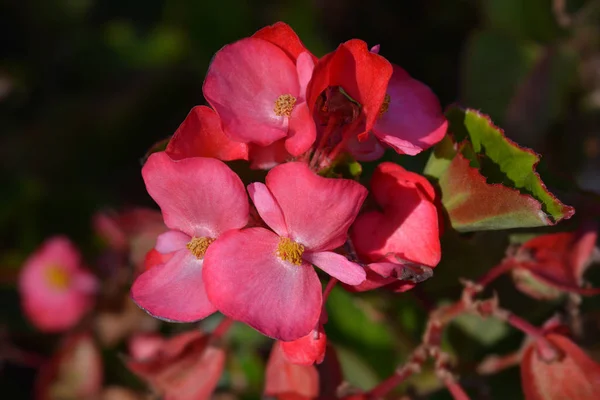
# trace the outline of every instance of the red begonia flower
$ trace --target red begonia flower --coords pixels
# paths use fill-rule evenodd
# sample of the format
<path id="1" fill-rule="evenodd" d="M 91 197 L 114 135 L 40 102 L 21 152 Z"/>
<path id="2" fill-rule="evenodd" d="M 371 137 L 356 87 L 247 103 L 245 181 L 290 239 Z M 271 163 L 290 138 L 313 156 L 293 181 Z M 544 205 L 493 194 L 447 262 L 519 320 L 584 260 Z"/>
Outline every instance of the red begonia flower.
<path id="1" fill-rule="evenodd" d="M 98 284 L 97 279 L 82 267 L 80 254 L 70 240 L 62 236 L 56 236 L 45 241 L 40 248 L 25 261 L 19 279 L 19 289 L 21 296 L 21 304 L 26 315 L 35 327 L 44 332 L 57 332 L 66 330 L 75 326 L 87 311 L 92 308 Z"/>
<path id="2" fill-rule="evenodd" d="M 442 257 L 439 236 L 438 212 L 434 203 L 435 191 L 426 178 L 403 168 L 393 163 L 386 162 L 381 164 L 376 168 L 371 181 L 372 194 L 382 211 L 375 210 L 359 215 L 350 231 L 351 238 L 360 259 L 370 264 L 367 268 L 367 278 L 361 290 L 367 290 L 395 282 L 404 281 L 411 273 L 415 276 L 408 281 L 414 283 L 431 276 L 429 270 L 420 266 L 435 267 Z M 402 291 L 412 287 L 401 284 L 396 290 Z"/>
<path id="3" fill-rule="evenodd" d="M 184 322 L 199 320 L 213 313 L 216 309 L 207 298 L 202 277 L 202 267 L 206 251 L 221 234 L 231 229 L 239 229 L 245 226 L 248 220 L 249 206 L 246 194 L 242 183 L 238 176 L 221 161 L 210 158 L 189 158 L 178 161 L 171 160 L 165 152 L 152 154 L 144 166 L 142 173 L 148 192 L 161 208 L 165 223 L 171 230 L 159 236 L 155 248 L 162 253 L 173 253 L 171 258 L 164 264 L 156 266 L 146 271 L 135 280 L 131 290 L 132 299 L 142 308 L 152 315 L 162 319 Z"/>
<path id="4" fill-rule="evenodd" d="M 366 137 L 360 140 L 356 137 L 352 137 L 347 141 L 346 147 L 349 153 L 358 161 L 375 161 L 383 156 L 386 148 L 381 143 L 378 138 L 371 133 L 369 133 Z"/>
<path id="5" fill-rule="evenodd" d="M 439 142 L 445 135 L 447 127 L 447 122 L 442 112 L 439 101 L 431 89 L 424 84 L 412 78 L 408 73 L 398 66 L 393 65 L 393 73 L 387 88 L 385 99 L 376 122 L 372 128 L 373 134 L 383 142 L 390 146 L 399 154 L 415 155 Z"/>
<path id="6" fill-rule="evenodd" d="M 42 366 L 37 377 L 35 388 L 35 400 L 70 399 L 88 399 L 95 398 L 100 392 L 102 387 L 103 373 L 102 357 L 99 349 L 90 334 L 76 334 L 66 338 L 59 349 L 52 357 L 48 363 Z"/>
<path id="7" fill-rule="evenodd" d="M 594 224 L 573 232 L 564 232 L 540 235 L 524 243 L 518 249 L 510 262 L 514 262 L 513 276 L 519 289 L 535 298 L 552 298 L 563 292 L 570 292 L 585 295 L 595 295 L 600 294 L 600 288 L 583 287 L 584 282 L 583 276 L 590 262 L 597 238 L 597 228 Z M 531 285 L 530 279 L 535 280 L 535 284 Z"/>
<path id="8" fill-rule="evenodd" d="M 353 99 L 361 105 L 361 112 L 364 118 L 356 133 L 360 137 L 364 137 L 369 132 L 376 122 L 385 99 L 386 92 L 393 70 L 392 66 L 384 57 L 369 51 L 365 42 L 361 40 L 353 39 L 342 44 L 333 52 L 326 55 L 319 60 L 314 69 L 312 78 L 307 89 L 307 101 L 312 114 L 317 104 L 317 100 L 323 91 L 329 87 L 340 86 Z"/>
<path id="9" fill-rule="evenodd" d="M 127 367 L 133 372 L 144 379 L 163 396 L 165 400 L 196 400 L 209 399 L 219 380 L 225 364 L 225 353 L 222 349 L 209 345 L 209 337 L 198 331 L 189 331 L 168 339 L 163 338 L 157 335 L 139 335 L 132 338 L 130 342 L 130 357 L 126 362 Z"/>
<path id="10" fill-rule="evenodd" d="M 296 364 L 305 365 L 319 364 L 324 360 L 327 342 L 327 337 L 322 325 L 320 323 L 318 329 L 314 329 L 307 335 L 294 341 L 286 342 L 281 342 L 281 347 L 288 361 Z"/>
<path id="11" fill-rule="evenodd" d="M 203 87 L 204 96 L 220 116 L 224 133 L 236 142 L 251 143 L 267 146 L 280 139 L 285 139 L 285 149 L 294 156 L 298 156 L 310 148 L 316 138 L 316 127 L 306 102 L 306 87 L 311 77 L 314 66 L 314 57 L 307 51 L 296 55 L 297 48 L 287 39 L 266 32 L 255 37 L 246 38 L 224 47 L 216 53 L 207 73 Z M 258 38 L 267 35 L 268 39 Z"/>
<path id="12" fill-rule="evenodd" d="M 236 142 L 230 139 L 223 133 L 219 116 L 211 108 L 204 106 L 196 106 L 190 112 L 186 118 L 173 135 L 164 151 L 173 159 L 178 160 L 191 157 L 207 157 L 216 158 L 224 161 L 239 160 L 248 160 L 248 145 L 245 143 Z"/>
<path id="13" fill-rule="evenodd" d="M 533 342 L 525 349 L 521 363 L 521 377 L 524 394 L 527 400 L 562 400 L 566 399 L 579 400 L 595 400 L 600 398 L 600 365 L 593 360 L 580 348 L 565 336 L 551 333 L 544 336 L 548 341 L 560 353 L 557 359 L 549 360 L 542 356 L 537 342 Z"/>
<path id="14" fill-rule="evenodd" d="M 281 400 L 308 400 L 316 398 L 319 394 L 319 375 L 314 365 L 300 365 L 289 362 L 281 348 L 281 342 L 275 342 L 268 361 L 265 374 L 265 382 L 264 395 L 275 397 Z"/>
<path id="15" fill-rule="evenodd" d="M 306 164 L 296 162 L 279 165 L 266 175 L 266 184 L 254 183 L 248 186 L 248 191 L 262 219 L 274 232 L 260 227 L 226 233 L 212 245 L 211 250 L 207 255 L 203 273 L 209 298 L 221 312 L 237 320 L 243 321 L 266 335 L 285 341 L 295 340 L 307 335 L 316 325 L 322 309 L 321 285 L 311 263 L 341 281 L 353 285 L 359 285 L 365 278 L 364 269 L 341 255 L 331 251 L 345 243 L 348 229 L 355 218 L 367 194 L 366 189 L 352 180 L 323 178 L 311 171 Z"/>
<path id="16" fill-rule="evenodd" d="M 268 41 L 282 49 L 292 60 L 297 60 L 300 54 L 308 51 L 315 64 L 317 62 L 317 58 L 309 52 L 307 48 L 303 44 L 297 35 L 290 26 L 283 22 L 278 22 L 270 26 L 265 27 L 256 32 L 252 37 L 262 39 Z"/>
<path id="17" fill-rule="evenodd" d="M 285 149 L 285 143 L 286 139 L 281 139 L 267 146 L 262 146 L 255 144 L 249 144 L 249 153 L 250 169 L 257 169 L 268 170 L 294 157 Z"/>

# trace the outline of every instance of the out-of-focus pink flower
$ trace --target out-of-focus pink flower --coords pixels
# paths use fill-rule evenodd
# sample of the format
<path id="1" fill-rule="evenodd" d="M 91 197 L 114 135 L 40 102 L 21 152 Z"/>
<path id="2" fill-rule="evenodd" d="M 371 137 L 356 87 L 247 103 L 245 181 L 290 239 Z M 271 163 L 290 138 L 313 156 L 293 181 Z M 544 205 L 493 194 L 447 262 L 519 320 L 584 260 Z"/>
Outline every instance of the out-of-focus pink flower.
<path id="1" fill-rule="evenodd" d="M 371 181 L 372 194 L 382 211 L 374 210 L 359 215 L 351 229 L 350 235 L 360 259 L 368 263 L 367 270 L 367 280 L 355 290 L 367 290 L 390 284 L 396 285 L 395 291 L 403 291 L 409 289 L 417 282 L 431 276 L 429 267 L 435 267 L 441 258 L 441 250 L 439 236 L 438 212 L 435 203 L 435 192 L 430 183 L 422 176 L 408 171 L 396 164 L 385 162 L 376 168 Z"/>
<path id="2" fill-rule="evenodd" d="M 125 362 L 129 369 L 145 380 L 159 393 L 167 400 L 207 400 L 215 389 L 223 370 L 225 363 L 225 351 L 209 344 L 210 337 L 198 331 L 189 331 L 167 339 L 161 337 L 157 335 L 142 335 L 134 336 L 130 342 L 130 358 Z"/>
<path id="3" fill-rule="evenodd" d="M 142 173 L 148 192 L 161 208 L 165 223 L 171 230 L 159 236 L 156 245 L 156 250 L 164 254 L 173 253 L 169 260 L 146 271 L 135 280 L 131 290 L 132 299 L 142 308 L 155 317 L 173 321 L 188 322 L 199 320 L 213 313 L 216 309 L 207 298 L 202 272 L 205 255 L 210 247 L 214 246 L 214 241 L 226 231 L 243 227 L 248 223 L 249 205 L 243 184 L 237 175 L 222 162 L 216 159 L 197 157 L 174 161 L 165 152 L 152 154 L 144 166 Z"/>
<path id="4" fill-rule="evenodd" d="M 314 329 L 307 335 L 294 341 L 286 342 L 281 342 L 281 348 L 287 360 L 295 364 L 306 365 L 319 364 L 324 360 L 327 342 L 327 337 L 321 324 L 318 329 Z"/>
<path id="5" fill-rule="evenodd" d="M 281 400 L 307 400 L 316 398 L 319 394 L 319 376 L 315 365 L 300 365 L 289 362 L 282 350 L 280 342 L 275 342 L 266 367 L 264 395 L 276 397 Z"/>
<path id="6" fill-rule="evenodd" d="M 168 230 L 164 223 L 160 211 L 147 208 L 138 207 L 122 211 L 118 213 L 102 212 L 97 213 L 93 219 L 94 229 L 100 236 L 104 240 L 116 251 L 129 253 L 129 261 L 141 271 L 147 252 L 154 247 L 158 236 Z"/>
<path id="7" fill-rule="evenodd" d="M 521 376 L 524 393 L 527 400 L 561 400 L 565 399 L 580 400 L 595 400 L 600 398 L 600 365 L 587 356 L 582 349 L 566 337 L 555 333 L 545 335 L 546 340 L 553 346 L 555 351 L 559 353 L 556 359 L 548 359 L 544 355 L 544 345 L 538 341 L 534 341 L 525 349 L 521 364 Z"/>
<path id="8" fill-rule="evenodd" d="M 340 254 L 331 251 L 346 243 L 348 229 L 354 220 L 367 194 L 366 189 L 355 181 L 320 177 L 310 170 L 306 164 L 295 162 L 278 165 L 266 175 L 266 184 L 254 183 L 248 186 L 248 191 L 262 219 L 273 231 L 262 228 L 253 228 L 225 233 L 211 247 L 205 258 L 204 279 L 209 298 L 220 311 L 236 320 L 243 321 L 266 335 L 285 341 L 296 340 L 308 334 L 316 325 L 320 315 L 322 306 L 321 284 L 311 264 L 315 265 L 342 282 L 358 286 L 365 278 L 364 269 Z"/>
<path id="9" fill-rule="evenodd" d="M 172 159 L 177 160 L 192 157 L 210 157 L 219 159 L 225 161 L 237 160 L 241 159 L 248 160 L 248 144 L 237 142 L 231 140 L 223 133 L 219 116 L 211 108 L 204 106 L 196 106 L 190 112 L 169 141 L 165 151 Z"/>
<path id="10" fill-rule="evenodd" d="M 547 234 L 541 235 L 526 242 L 518 248 L 509 262 L 514 263 L 515 267 L 512 271 L 517 287 L 526 294 L 538 299 L 558 297 L 562 292 L 570 292 L 585 295 L 595 295 L 600 294 L 600 288 L 585 287 L 583 276 L 590 263 L 597 238 L 597 227 L 594 223 L 576 231 Z"/>
<path id="11" fill-rule="evenodd" d="M 37 377 L 35 391 L 37 400 L 89 399 L 93 398 L 101 391 L 103 376 L 102 356 L 91 335 L 87 334 L 75 334 L 64 341 L 61 347 L 48 363 L 41 368 Z"/>
<path id="12" fill-rule="evenodd" d="M 306 88 L 311 78 L 315 60 L 314 56 L 307 51 L 291 28 L 283 23 L 278 23 L 270 27 L 264 28 L 253 36 L 225 46 L 216 53 L 207 73 L 203 88 L 204 96 L 221 118 L 223 130 L 228 137 L 238 142 L 253 143 L 262 146 L 267 146 L 281 139 L 285 139 L 285 149 L 293 156 L 298 156 L 309 149 L 316 137 L 316 128 L 306 101 Z"/>
<path id="13" fill-rule="evenodd" d="M 22 306 L 28 318 L 39 330 L 47 332 L 57 332 L 66 330 L 75 326 L 86 312 L 92 308 L 98 284 L 97 279 L 81 266 L 81 260 L 79 252 L 67 237 L 57 236 L 49 239 L 25 261 L 20 275 L 19 284 Z"/>

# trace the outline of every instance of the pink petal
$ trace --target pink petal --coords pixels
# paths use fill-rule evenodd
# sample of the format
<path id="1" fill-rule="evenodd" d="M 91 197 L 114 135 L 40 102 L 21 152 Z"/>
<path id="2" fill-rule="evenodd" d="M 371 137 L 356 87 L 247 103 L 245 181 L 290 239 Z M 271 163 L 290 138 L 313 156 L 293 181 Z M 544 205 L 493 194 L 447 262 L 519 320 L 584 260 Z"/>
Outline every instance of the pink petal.
<path id="1" fill-rule="evenodd" d="M 298 162 L 292 162 L 277 166 L 268 173 L 266 179 L 266 184 L 282 209 L 290 236 L 296 241 L 303 244 L 307 249 L 313 251 L 330 250 L 340 246 L 346 241 L 348 229 L 356 217 L 367 194 L 367 190 L 361 185 L 354 181 L 342 179 L 323 178 L 311 171 L 306 164 Z"/>
<path id="2" fill-rule="evenodd" d="M 299 99 L 299 84 L 295 65 L 285 52 L 275 45 L 265 40 L 254 38 L 246 38 L 224 47 L 216 53 L 207 73 L 203 88 L 205 97 L 219 115 L 221 119 L 224 132 L 233 140 L 246 143 L 250 142 L 266 146 L 287 135 L 288 121 L 287 116 L 277 116 L 274 111 L 275 102 L 280 95 L 289 94 Z"/>
<path id="3" fill-rule="evenodd" d="M 240 231 L 232 231 L 225 234 L 212 244 L 205 256 L 204 278 L 209 298 L 222 313 L 232 318 L 246 323 L 266 335 L 281 340 L 289 341 L 303 337 L 314 328 L 319 318 L 322 305 L 321 284 L 313 268 L 308 263 L 298 266 L 283 261 L 276 256 L 276 252 L 280 237 L 272 232 L 262 228 L 250 228 Z"/>
<path id="4" fill-rule="evenodd" d="M 280 236 L 287 236 L 288 232 L 285 223 L 282 211 L 277 202 L 265 184 L 258 182 L 248 185 L 248 192 L 260 216 L 266 224 Z"/>
<path id="5" fill-rule="evenodd" d="M 287 360 L 293 364 L 306 365 L 318 364 L 322 363 L 326 353 L 327 337 L 321 324 L 318 329 L 314 329 L 307 335 L 297 340 L 289 342 L 280 342 L 281 348 Z"/>
<path id="6" fill-rule="evenodd" d="M 346 145 L 347 149 L 356 160 L 361 161 L 374 161 L 382 157 L 385 152 L 385 148 L 377 138 L 371 133 L 369 133 L 364 140 L 359 140 L 358 137 L 351 137 Z"/>
<path id="7" fill-rule="evenodd" d="M 171 230 L 162 234 L 157 237 L 155 249 L 163 254 L 167 254 L 181 249 L 186 247 L 187 243 L 191 240 L 190 236 L 186 234 L 176 230 Z"/>
<path id="8" fill-rule="evenodd" d="M 285 148 L 285 143 L 286 139 L 281 139 L 267 146 L 262 146 L 254 144 L 249 144 L 249 153 L 250 169 L 256 169 L 268 170 L 279 164 L 283 163 L 292 158 Z"/>
<path id="9" fill-rule="evenodd" d="M 364 268 L 357 264 L 348 260 L 345 256 L 331 252 L 320 252 L 312 253 L 307 252 L 303 254 L 303 259 L 315 265 L 333 277 L 344 283 L 351 285 L 358 285 L 365 280 L 366 276 Z"/>
<path id="10" fill-rule="evenodd" d="M 393 73 L 388 86 L 387 93 L 390 97 L 389 109 L 377 121 L 372 129 L 373 133 L 381 140 L 391 146 L 400 154 L 415 155 L 440 141 L 446 134 L 447 122 L 443 115 L 439 101 L 433 92 L 424 84 L 412 78 L 399 66 L 394 65 Z"/>
<path id="11" fill-rule="evenodd" d="M 142 170 L 142 173 L 148 192 L 161 208 L 166 225 L 173 230 L 178 230 L 190 236 L 202 237 L 207 236 L 214 238 L 218 237 L 221 233 L 230 229 L 238 229 L 246 225 L 248 219 L 249 205 L 243 184 L 238 176 L 222 162 L 216 159 L 196 157 L 175 161 L 171 160 L 165 152 L 151 154 Z"/>
<path id="12" fill-rule="evenodd" d="M 172 159 L 177 160 L 192 157 L 211 157 L 226 161 L 242 159 L 247 161 L 248 157 L 248 144 L 233 141 L 226 136 L 221 128 L 221 122 L 217 114 L 211 108 L 204 106 L 196 106 L 190 112 L 186 118 L 174 134 L 170 140 L 165 151 Z"/>
<path id="13" fill-rule="evenodd" d="M 282 343 L 275 342 L 272 349 L 267 365 L 265 373 L 265 384 L 264 393 L 265 397 L 274 397 L 279 399 L 296 400 L 305 400 L 314 399 L 319 396 L 319 374 L 315 366 L 311 365 L 300 365 L 291 363 L 286 357 L 282 349 Z"/>
<path id="14" fill-rule="evenodd" d="M 136 279 L 131 289 L 132 299 L 142 308 L 151 315 L 164 320 L 180 322 L 192 322 L 202 319 L 215 312 L 216 308 L 211 304 L 207 297 L 202 276 L 202 261 L 194 257 L 186 248 L 175 253 L 173 257 L 166 263 L 147 270 Z"/>
<path id="15" fill-rule="evenodd" d="M 289 125 L 289 135 L 285 142 L 285 149 L 293 156 L 299 156 L 308 150 L 313 144 L 316 138 L 316 126 L 306 103 L 305 102 L 295 106 L 290 118 Z"/>
<path id="16" fill-rule="evenodd" d="M 302 52 L 298 57 L 296 62 L 296 66 L 300 88 L 300 101 L 306 102 L 306 93 L 307 87 L 312 77 L 313 71 L 315 66 L 315 62 L 311 54 L 307 52 Z"/>

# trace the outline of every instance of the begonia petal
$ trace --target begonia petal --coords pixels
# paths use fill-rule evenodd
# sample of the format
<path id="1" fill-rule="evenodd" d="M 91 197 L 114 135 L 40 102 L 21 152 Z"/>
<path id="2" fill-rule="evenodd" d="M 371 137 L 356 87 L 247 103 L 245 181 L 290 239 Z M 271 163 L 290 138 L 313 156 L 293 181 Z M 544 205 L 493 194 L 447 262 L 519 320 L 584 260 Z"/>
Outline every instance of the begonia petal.
<path id="1" fill-rule="evenodd" d="M 331 252 L 315 252 L 317 253 L 307 252 L 303 254 L 303 259 L 317 266 L 331 276 L 346 284 L 353 285 L 358 285 L 364 281 L 366 277 L 364 268 L 357 264 L 349 260 L 345 256 Z"/>
<path id="2" fill-rule="evenodd" d="M 230 229 L 238 229 L 246 225 L 248 219 L 249 207 L 247 196 L 240 178 L 228 167 L 222 162 L 217 159 L 197 157 L 174 161 L 164 152 L 151 154 L 142 170 L 142 173 L 148 192 L 161 208 L 166 225 L 173 230 L 178 230 L 192 237 L 209 237 L 216 238 L 220 234 Z"/>
<path id="3" fill-rule="evenodd" d="M 434 145 L 444 137 L 447 127 L 447 122 L 444 116 L 438 99 L 431 89 L 424 84 L 414 79 L 398 66 L 394 65 L 393 73 L 386 92 L 390 96 L 389 109 L 378 118 L 372 129 L 373 133 L 381 140 L 392 147 L 400 154 L 414 155 Z"/>
<path id="4" fill-rule="evenodd" d="M 204 106 L 195 106 L 190 112 L 186 118 L 178 128 L 170 140 L 165 151 L 172 159 L 177 160 L 192 157 L 211 157 L 226 161 L 242 159 L 247 161 L 248 157 L 248 144 L 233 141 L 226 136 L 221 127 L 221 122 L 218 115 L 211 108 Z"/>
<path id="5" fill-rule="evenodd" d="M 162 254 L 167 254 L 181 249 L 185 247 L 187 243 L 191 240 L 190 236 L 182 232 L 175 230 L 170 230 L 158 236 L 156 242 L 155 249 Z"/>
<path id="6" fill-rule="evenodd" d="M 287 229 L 282 211 L 277 202 L 265 184 L 258 182 L 248 185 L 248 192 L 260 216 L 266 224 L 280 236 L 287 236 Z"/>
<path id="7" fill-rule="evenodd" d="M 309 169 L 306 164 L 298 162 L 292 162 L 277 166 L 268 173 L 266 179 L 266 184 L 282 209 L 290 236 L 296 241 L 303 244 L 307 249 L 312 251 L 331 250 L 342 245 L 346 241 L 348 229 L 356 217 L 367 194 L 367 190 L 360 184 L 352 180 L 327 178 L 319 176 Z"/>
<path id="8" fill-rule="evenodd" d="M 254 38 L 246 38 L 232 44 L 225 46 L 216 53 L 207 73 L 203 87 L 204 96 L 221 118 L 223 130 L 231 139 L 239 142 L 254 143 L 266 146 L 288 135 L 288 117 L 276 115 L 274 109 L 276 100 L 282 95 L 289 94 L 299 99 L 299 84 L 295 64 L 279 47 L 265 40 Z"/>
<path id="9" fill-rule="evenodd" d="M 285 149 L 293 156 L 298 156 L 309 150 L 315 141 L 317 133 L 316 130 L 316 126 L 306 103 L 302 103 L 295 106 L 290 117 L 288 137 L 285 141 Z"/>
<path id="10" fill-rule="evenodd" d="M 205 256 L 204 278 L 209 298 L 222 313 L 236 320 L 242 321 L 268 336 L 281 340 L 295 340 L 308 334 L 315 326 L 320 316 L 322 304 L 321 284 L 314 269 L 308 264 L 295 265 L 280 259 L 276 254 L 280 237 L 264 228 L 249 228 L 244 230 L 227 232 L 211 245 Z"/>
<path id="11" fill-rule="evenodd" d="M 292 60 L 296 60 L 302 52 L 308 52 L 308 51 L 292 28 L 284 22 L 277 22 L 274 24 L 263 28 L 256 32 L 252 37 L 262 39 L 274 44 L 283 50 Z M 311 54 L 311 58 L 316 62 L 316 58 Z"/>
<path id="12" fill-rule="evenodd" d="M 140 307 L 153 316 L 164 320 L 180 322 L 191 322 L 203 319 L 217 310 L 207 298 L 202 275 L 203 260 L 198 260 L 187 248 L 177 252 L 164 264 L 156 266 L 142 273 L 135 281 L 131 289 L 131 297 Z"/>

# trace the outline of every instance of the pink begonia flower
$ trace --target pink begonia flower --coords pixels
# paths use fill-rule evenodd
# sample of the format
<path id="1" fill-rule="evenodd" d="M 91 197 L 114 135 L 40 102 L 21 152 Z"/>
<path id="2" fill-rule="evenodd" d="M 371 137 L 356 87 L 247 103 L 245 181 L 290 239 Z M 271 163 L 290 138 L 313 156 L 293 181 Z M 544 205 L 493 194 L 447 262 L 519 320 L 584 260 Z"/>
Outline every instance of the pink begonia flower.
<path id="1" fill-rule="evenodd" d="M 58 350 L 46 364 L 42 366 L 36 379 L 35 390 L 35 400 L 72 399 L 91 399 L 96 397 L 102 389 L 103 373 L 102 357 L 99 349 L 90 334 L 77 334 L 67 337 Z"/>
<path id="2" fill-rule="evenodd" d="M 215 159 L 197 157 L 174 161 L 164 152 L 152 154 L 142 169 L 142 173 L 148 192 L 161 208 L 165 223 L 171 230 L 159 236 L 156 245 L 156 250 L 162 253 L 172 253 L 171 258 L 165 263 L 148 269 L 135 280 L 131 290 L 132 299 L 142 308 L 152 315 L 162 319 L 181 322 L 189 322 L 202 319 L 216 311 L 206 295 L 202 273 L 204 258 L 207 250 L 220 235 L 231 229 L 240 229 L 248 223 L 249 207 L 247 196 L 240 178 L 222 162 Z"/>
<path id="3" fill-rule="evenodd" d="M 306 164 L 294 162 L 280 165 L 272 169 L 266 176 L 266 184 L 254 183 L 248 186 L 248 191 L 262 219 L 273 231 L 261 227 L 229 232 L 223 235 L 211 247 L 205 258 L 204 279 L 209 298 L 222 313 L 248 324 L 268 336 L 287 341 L 295 340 L 307 335 L 316 325 L 322 309 L 321 285 L 312 264 L 343 282 L 358 286 L 365 278 L 365 270 L 342 255 L 331 251 L 343 245 L 347 239 L 347 231 L 355 218 L 367 194 L 367 190 L 355 181 L 320 177 L 310 170 Z"/>
<path id="4" fill-rule="evenodd" d="M 248 144 L 237 142 L 231 140 L 223 133 L 219 116 L 211 108 L 204 106 L 195 106 L 190 112 L 169 141 L 165 151 L 172 159 L 176 160 L 193 157 L 210 157 L 219 159 L 224 161 L 239 160 L 248 160 Z"/>
<path id="5" fill-rule="evenodd" d="M 281 139 L 285 139 L 285 149 L 293 156 L 300 155 L 309 149 L 316 137 L 316 127 L 306 101 L 306 88 L 311 78 L 315 62 L 314 56 L 307 51 L 300 51 L 304 47 L 288 25 L 280 23 L 257 32 L 256 36 L 246 38 L 225 46 L 215 54 L 206 76 L 203 87 L 204 96 L 221 118 L 223 130 L 228 137 L 237 142 L 250 143 L 267 146 Z"/>
<path id="6" fill-rule="evenodd" d="M 439 235 L 438 211 L 435 204 L 435 191 L 425 177 L 409 171 L 393 163 L 385 162 L 378 165 L 371 180 L 371 190 L 376 202 L 380 206 L 382 211 L 376 210 L 366 212 L 358 216 L 350 231 L 351 238 L 360 259 L 368 263 L 367 270 L 367 280 L 356 290 L 368 290 L 389 284 L 400 284 L 394 289 L 400 291 L 409 289 L 422 278 L 426 279 L 432 275 L 427 267 L 435 267 L 441 259 L 441 249 Z"/>
<path id="7" fill-rule="evenodd" d="M 79 252 L 67 237 L 57 236 L 46 240 L 39 249 L 30 256 L 24 263 L 19 280 L 19 289 L 21 296 L 21 303 L 26 315 L 36 328 L 45 332 L 57 332 L 69 329 L 76 325 L 86 312 L 92 308 L 94 301 L 94 295 L 98 287 L 98 280 L 81 266 L 81 257 Z"/>
<path id="8" fill-rule="evenodd" d="M 225 365 L 225 353 L 222 349 L 209 344 L 210 337 L 199 331 L 188 331 L 168 339 L 163 338 L 155 334 L 137 335 L 130 340 L 130 358 L 126 360 L 127 367 L 133 372 L 144 379 L 167 400 L 198 400 L 209 399 L 216 387 Z"/>
<path id="9" fill-rule="evenodd" d="M 266 367 L 264 395 L 282 400 L 306 400 L 318 398 L 319 392 L 319 375 L 315 365 L 300 365 L 289 362 L 282 350 L 282 344 L 275 341 Z"/>

